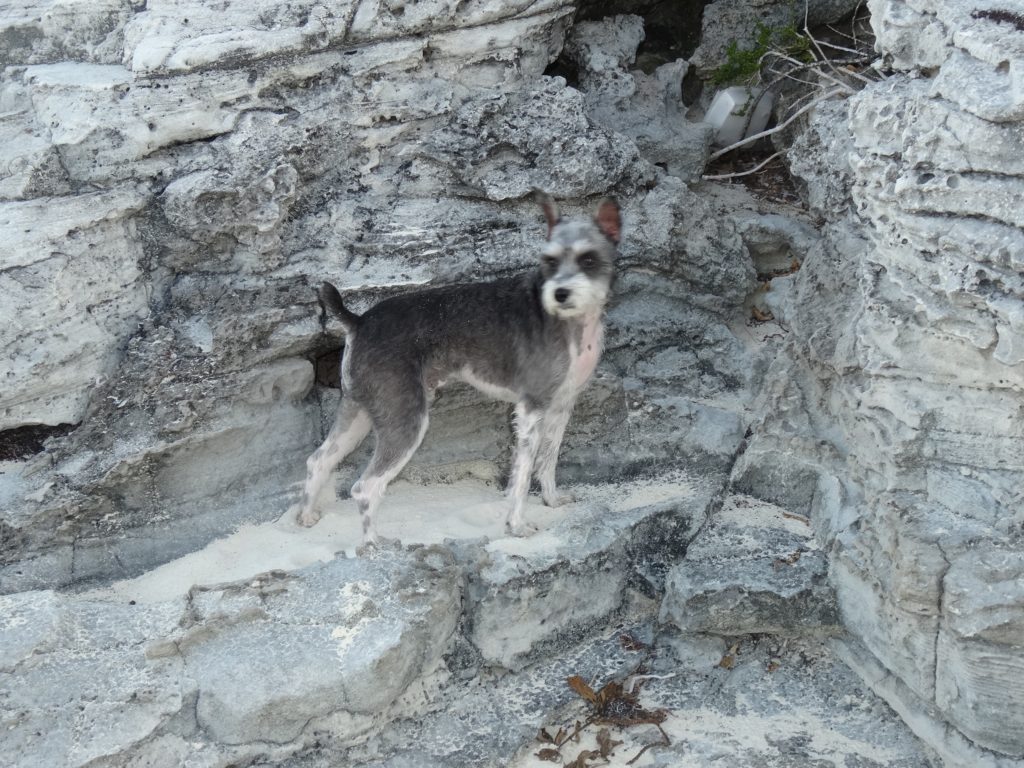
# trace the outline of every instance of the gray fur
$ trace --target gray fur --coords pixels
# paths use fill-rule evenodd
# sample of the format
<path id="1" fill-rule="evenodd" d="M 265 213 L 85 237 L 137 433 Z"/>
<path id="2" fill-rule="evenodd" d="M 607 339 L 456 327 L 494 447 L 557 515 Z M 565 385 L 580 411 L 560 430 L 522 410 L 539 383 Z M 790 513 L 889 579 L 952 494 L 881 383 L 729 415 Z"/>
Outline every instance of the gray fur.
<path id="1" fill-rule="evenodd" d="M 384 300 L 359 317 L 345 308 L 335 287 L 325 283 L 320 293 L 324 305 L 341 317 L 347 336 L 342 365 L 343 402 L 338 419 L 323 445 L 309 458 L 306 484 L 298 511 L 299 523 L 312 526 L 320 519 L 314 502 L 328 474 L 372 428 L 376 441 L 373 458 L 352 490 L 363 518 L 364 541 L 375 541 L 372 518 L 385 490 L 420 445 L 427 426 L 429 404 L 437 388 L 452 380 L 465 380 L 488 395 L 516 403 L 517 447 L 509 484 L 510 510 L 506 526 L 516 535 L 525 532 L 521 516 L 535 461 L 545 503 L 555 505 L 572 499 L 555 488 L 554 467 L 569 411 L 597 362 L 603 331 L 601 316 L 613 278 L 615 247 L 619 234 L 619 211 L 614 201 L 603 201 L 593 221 L 561 221 L 552 202 L 544 201 L 549 230 L 539 268 L 516 278 L 430 289 Z"/>

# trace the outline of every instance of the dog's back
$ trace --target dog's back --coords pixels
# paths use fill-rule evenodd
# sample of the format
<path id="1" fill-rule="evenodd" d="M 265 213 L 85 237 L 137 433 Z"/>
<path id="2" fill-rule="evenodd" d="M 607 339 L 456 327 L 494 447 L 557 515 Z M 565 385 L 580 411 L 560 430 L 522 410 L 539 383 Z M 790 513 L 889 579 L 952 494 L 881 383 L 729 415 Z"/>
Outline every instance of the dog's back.
<path id="1" fill-rule="evenodd" d="M 357 400 L 372 399 L 386 371 L 406 377 L 414 366 L 418 371 L 416 378 L 429 390 L 451 379 L 462 379 L 501 399 L 517 400 L 523 396 L 547 400 L 564 379 L 569 365 L 567 325 L 545 312 L 540 301 L 540 273 L 535 273 L 476 284 L 445 286 L 389 298 L 374 306 L 359 318 L 358 331 L 352 335 L 347 354 L 352 394 Z"/>

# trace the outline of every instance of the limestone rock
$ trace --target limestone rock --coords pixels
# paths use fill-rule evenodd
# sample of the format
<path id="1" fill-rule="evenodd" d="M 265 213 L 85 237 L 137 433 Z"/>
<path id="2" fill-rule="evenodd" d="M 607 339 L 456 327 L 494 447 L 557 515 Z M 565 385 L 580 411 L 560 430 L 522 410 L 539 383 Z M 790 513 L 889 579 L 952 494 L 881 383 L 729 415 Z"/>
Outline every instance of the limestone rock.
<path id="1" fill-rule="evenodd" d="M 25 424 L 80 423 L 96 384 L 111 375 L 118 349 L 148 314 L 150 281 L 142 266 L 143 250 L 138 240 L 134 217 L 148 200 L 143 189 L 124 187 L 67 198 L 0 203 L 7 241 L 0 258 L 0 287 L 5 297 L 5 307 L 21 309 L 0 332 L 0 345 L 6 350 L 0 373 L 5 383 L 0 398 L 0 430 Z"/>
<path id="2" fill-rule="evenodd" d="M 16 652 L 6 654 L 3 672 L 5 696 L 0 697 L 0 717 L 5 733 L 5 752 L 15 764 L 77 766 L 123 751 L 147 737 L 182 709 L 193 686 L 184 675 L 180 659 L 147 660 L 144 651 L 145 639 L 171 632 L 181 607 L 169 603 L 155 608 L 80 601 L 46 592 L 29 592 L 0 598 L 0 611 L 5 627 L 5 645 Z"/>
<path id="3" fill-rule="evenodd" d="M 182 650 L 187 670 L 198 680 L 197 723 L 219 742 L 234 744 L 265 740 L 283 742 L 295 740 L 311 720 L 340 710 L 369 716 L 388 707 L 414 680 L 433 668 L 447 649 L 458 618 L 459 590 L 453 571 L 431 573 L 429 567 L 408 568 L 399 557 L 386 555 L 361 561 L 338 559 L 293 578 L 259 578 L 252 591 L 215 590 L 192 596 L 189 620 L 197 625 L 173 640 Z M 238 658 L 245 658 L 263 671 L 257 676 L 239 675 Z M 432 555 L 424 552 L 426 564 Z"/>
<path id="4" fill-rule="evenodd" d="M 131 760 L 167 747 L 168 732 L 185 735 L 191 742 L 172 745 L 187 761 L 226 758 L 235 746 L 258 742 L 294 742 L 309 724 L 333 718 L 334 736 L 341 741 L 364 732 L 417 679 L 433 671 L 448 648 L 459 614 L 460 585 L 449 556 L 439 551 L 421 550 L 411 554 L 387 552 L 362 560 L 339 559 L 290 574 L 267 574 L 247 582 L 193 590 L 185 600 L 140 604 L 31 592 L 0 598 L 0 611 L 5 633 L 5 652 L 0 669 L 5 695 L 0 698 L 0 722 L 4 723 L 6 755 L 20 766 L 130 764 Z"/>
<path id="5" fill-rule="evenodd" d="M 735 495 L 729 498 L 690 545 L 685 559 L 674 567 L 668 577 L 660 615 L 661 622 L 672 624 L 682 631 L 729 635 L 767 633 L 789 635 L 810 632 L 832 632 L 838 630 L 838 615 L 834 593 L 827 581 L 827 558 L 814 542 L 809 523 L 800 519 L 786 518 L 785 510 L 747 496 Z"/>
<path id="6" fill-rule="evenodd" d="M 689 65 L 682 59 L 663 64 L 650 74 L 634 68 L 637 48 L 643 39 L 643 19 L 633 14 L 606 18 L 602 21 L 585 21 L 575 25 L 567 43 L 567 55 L 576 63 L 588 114 L 598 124 L 632 138 L 646 160 L 667 169 L 671 174 L 688 181 L 696 179 L 704 169 L 711 139 L 711 130 L 705 123 L 691 123 L 685 120 L 681 86 Z"/>
<path id="7" fill-rule="evenodd" d="M 1021 222 L 1012 199 L 1020 186 L 1024 143 L 1012 80 L 1021 37 L 971 4 L 916 1 L 870 3 L 879 48 L 900 72 L 850 98 L 846 137 L 834 121 L 827 129 L 814 117 L 810 135 L 797 145 L 793 168 L 807 177 L 807 189 L 830 221 L 820 250 L 813 252 L 795 278 L 788 311 L 795 337 L 773 364 L 749 448 L 733 474 L 740 488 L 807 513 L 832 555 L 830 567 L 842 621 L 872 662 L 856 662 L 859 669 L 884 668 L 879 684 L 916 730 L 959 764 L 995 764 L 1024 757 L 1019 728 L 1006 728 L 1005 682 L 1018 674 L 1022 651 L 993 628 L 1002 620 L 1013 626 L 1016 563 L 1004 554 L 1020 546 L 1020 423 L 1006 415 L 1020 411 L 1024 389 L 1016 329 L 1024 288 L 1020 280 Z M 990 602 L 970 597 L 966 583 L 976 583 Z"/>
<path id="8" fill-rule="evenodd" d="M 99 0 L 87 3 L 64 0 L 20 0 L 7 6 L 0 17 L 0 67 L 16 64 L 47 63 L 64 60 L 73 60 L 104 64 L 116 63 L 119 59 L 123 42 L 123 27 L 136 10 L 132 0 Z"/>
<path id="9" fill-rule="evenodd" d="M 714 485 L 686 478 L 678 478 L 679 496 L 653 504 L 622 503 L 609 508 L 597 505 L 583 509 L 550 528 L 525 539 L 505 538 L 486 545 L 481 571 L 469 583 L 473 603 L 468 616 L 473 641 L 486 661 L 515 671 L 536 658 L 539 652 L 602 623 L 621 609 L 626 588 L 652 577 L 658 589 L 658 576 L 686 550 L 688 542 L 703 521 L 710 498 L 717 490 Z"/>

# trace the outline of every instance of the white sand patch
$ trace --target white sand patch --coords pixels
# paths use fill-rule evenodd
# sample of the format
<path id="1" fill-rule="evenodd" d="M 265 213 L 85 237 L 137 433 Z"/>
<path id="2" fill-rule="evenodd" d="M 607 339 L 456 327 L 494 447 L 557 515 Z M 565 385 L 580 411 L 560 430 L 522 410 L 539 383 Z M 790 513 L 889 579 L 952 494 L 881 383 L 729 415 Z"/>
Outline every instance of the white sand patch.
<path id="1" fill-rule="evenodd" d="M 341 553 L 351 557 L 362 540 L 362 528 L 355 502 L 349 499 L 322 502 L 323 518 L 312 528 L 299 527 L 290 511 L 275 521 L 258 524 L 244 524 L 233 533 L 212 542 L 203 549 L 177 559 L 133 579 L 116 582 L 108 588 L 94 592 L 93 596 L 115 597 L 149 603 L 173 599 L 186 593 L 192 586 L 215 584 L 245 579 L 270 570 L 296 570 L 317 562 L 329 561 Z M 399 481 L 390 487 L 374 523 L 380 536 L 408 543 L 438 543 L 447 538 L 497 537 L 502 534 L 506 507 L 501 490 L 473 480 L 447 485 L 421 486 Z M 536 525 L 547 525 L 559 511 L 545 508 L 536 499 L 525 510 L 526 518 Z"/>
<path id="2" fill-rule="evenodd" d="M 106 588 L 89 593 L 91 597 L 113 598 L 151 603 L 174 599 L 187 593 L 191 587 L 242 580 L 270 570 L 296 570 L 317 562 L 329 561 L 341 553 L 351 557 L 361 543 L 361 524 L 354 500 L 322 500 L 323 518 L 312 528 L 301 528 L 288 513 L 275 521 L 259 524 L 244 524 L 233 533 L 210 543 L 203 549 L 189 554 L 132 579 L 119 581 Z M 450 484 L 419 485 L 400 481 L 390 486 L 374 522 L 379 536 L 409 543 L 438 544 L 447 539 L 505 539 L 504 526 L 507 504 L 500 488 L 475 480 L 466 480 Z M 580 503 L 600 503 L 615 511 L 647 505 L 690 494 L 691 487 L 682 473 L 649 480 L 603 485 L 583 485 L 573 488 Z M 528 551 L 553 544 L 545 530 L 572 513 L 577 505 L 549 509 L 535 496 L 531 496 L 524 511 L 525 520 L 539 531 L 522 544 Z"/>
<path id="3" fill-rule="evenodd" d="M 810 522 L 806 517 L 791 513 L 783 508 L 766 501 L 742 494 L 733 494 L 726 499 L 721 509 L 716 515 L 716 523 L 730 523 L 740 526 L 754 526 L 780 529 L 796 535 L 808 538 L 808 547 L 817 548 L 813 540 Z"/>
<path id="4" fill-rule="evenodd" d="M 783 714 L 765 714 L 747 711 L 732 715 L 708 708 L 690 708 L 670 712 L 661 726 L 671 741 L 669 746 L 663 746 L 663 737 L 655 725 L 642 725 L 624 727 L 592 725 L 581 731 L 579 743 L 572 741 L 562 746 L 560 751 L 566 764 L 571 763 L 582 751 L 599 749 L 596 737 L 601 728 L 607 727 L 613 740 L 621 742 L 605 762 L 596 758 L 586 763 L 614 768 L 624 768 L 629 765 L 639 768 L 670 765 L 674 768 L 705 768 L 709 765 L 737 765 L 737 759 L 742 757 L 744 765 L 754 765 L 758 756 L 778 759 L 779 752 L 775 744 L 790 738 L 804 739 L 807 758 L 799 759 L 797 764 L 808 765 L 817 760 L 843 766 L 845 757 L 855 755 L 886 766 L 902 756 L 898 750 L 850 738 L 836 730 L 835 712 L 827 719 L 809 708 Z M 553 763 L 536 757 L 539 751 L 549 746 L 538 741 L 524 754 L 510 764 L 509 768 L 545 768 Z M 633 763 L 629 763 L 647 744 L 654 744 Z M 645 706 L 656 709 L 656 703 L 641 698 Z M 550 726 L 546 729 L 553 734 L 558 726 Z"/>
<path id="5" fill-rule="evenodd" d="M 613 511 L 637 508 L 665 502 L 692 494 L 695 490 L 689 475 L 682 471 L 677 471 L 664 474 L 656 478 L 609 484 L 579 486 L 573 489 L 579 500 L 606 504 Z"/>

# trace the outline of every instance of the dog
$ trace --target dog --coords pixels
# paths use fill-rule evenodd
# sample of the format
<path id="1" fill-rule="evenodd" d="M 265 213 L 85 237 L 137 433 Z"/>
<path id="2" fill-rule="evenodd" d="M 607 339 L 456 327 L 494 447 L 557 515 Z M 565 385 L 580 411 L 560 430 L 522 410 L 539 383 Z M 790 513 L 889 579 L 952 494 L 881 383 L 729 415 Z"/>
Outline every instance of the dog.
<path id="1" fill-rule="evenodd" d="M 621 231 L 620 209 L 613 199 L 602 200 L 591 220 L 562 220 L 553 200 L 542 195 L 541 203 L 548 229 L 538 268 L 524 275 L 480 283 L 433 288 L 385 299 L 360 316 L 346 309 L 336 287 L 324 282 L 319 293 L 322 304 L 338 317 L 347 335 L 341 365 L 342 400 L 335 423 L 321 446 L 308 459 L 304 490 L 296 512 L 299 524 L 312 527 L 320 518 L 315 501 L 330 472 L 373 430 L 376 442 L 372 458 L 351 492 L 361 514 L 364 544 L 375 544 L 374 515 L 387 488 L 419 447 L 429 424 L 428 408 L 436 390 L 451 380 L 465 381 L 486 395 L 515 404 L 516 447 L 507 490 L 509 502 L 505 531 L 521 537 L 529 532 L 523 521 L 523 509 L 535 468 L 545 505 L 558 506 L 574 501 L 572 494 L 559 492 L 554 475 L 561 442 L 575 400 L 597 366 L 603 347 L 603 313 L 614 278 L 614 264 Z"/>

